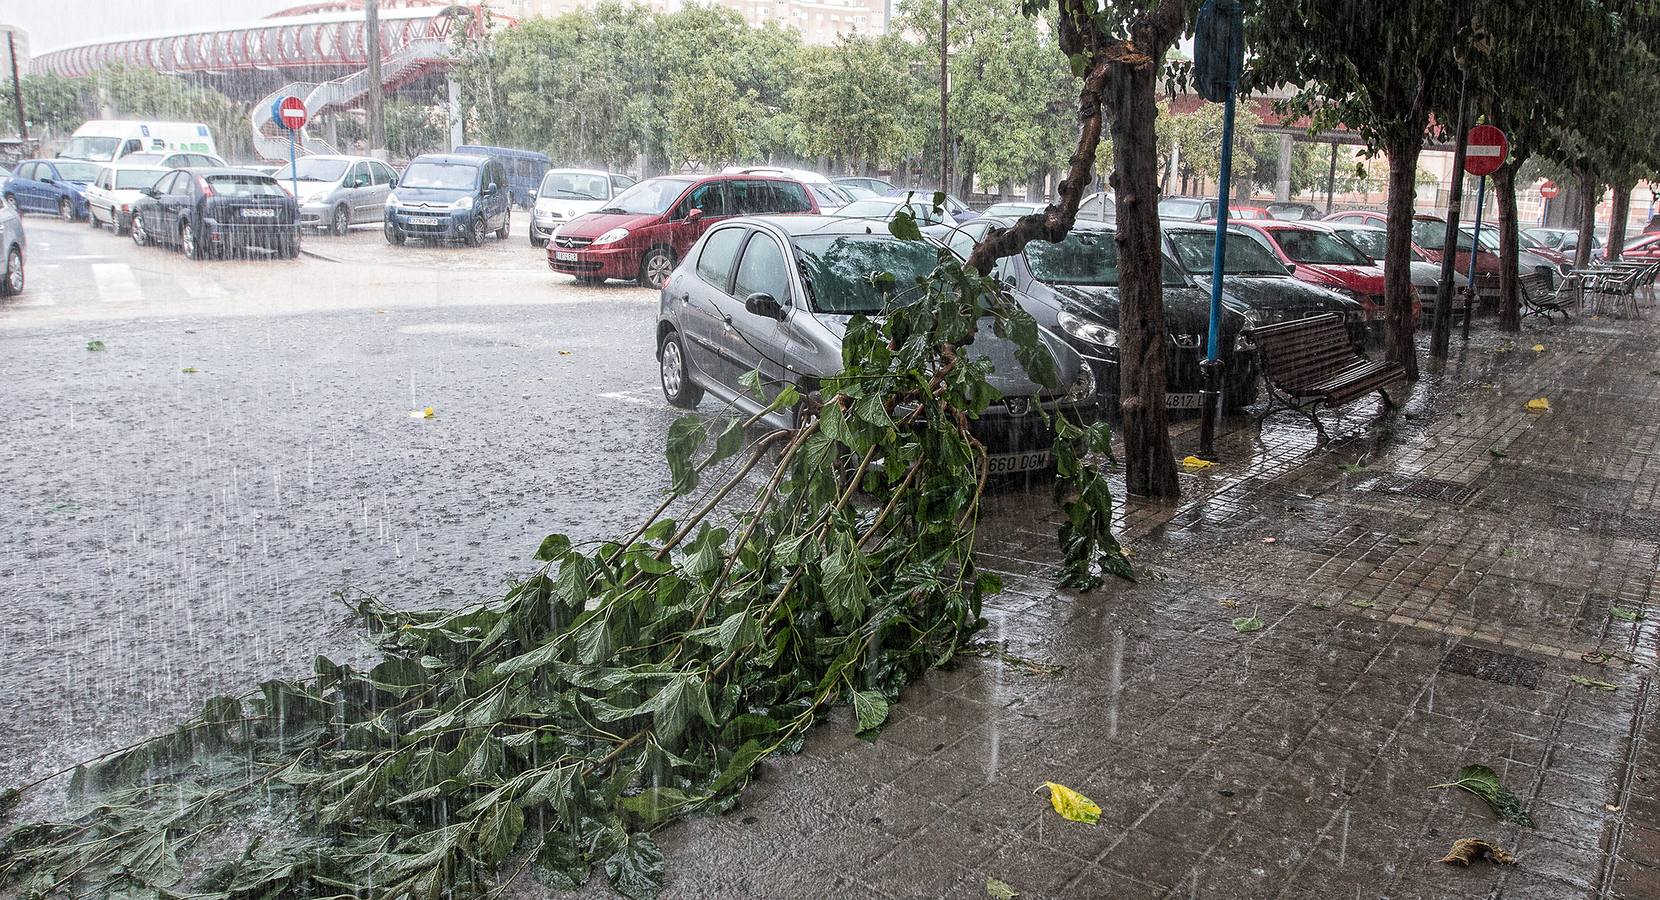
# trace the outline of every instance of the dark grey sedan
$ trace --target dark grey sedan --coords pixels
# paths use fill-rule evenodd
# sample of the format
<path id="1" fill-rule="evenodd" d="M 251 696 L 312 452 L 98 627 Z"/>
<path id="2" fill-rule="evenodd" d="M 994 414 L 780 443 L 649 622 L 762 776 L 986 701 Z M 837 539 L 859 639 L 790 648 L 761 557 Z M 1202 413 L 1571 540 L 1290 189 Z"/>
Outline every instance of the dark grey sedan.
<path id="1" fill-rule="evenodd" d="M 900 241 L 880 223 L 827 217 L 792 216 L 740 218 L 716 224 L 693 246 L 663 287 L 656 338 L 663 394 L 672 405 L 693 409 L 705 394 L 752 415 L 764 406 L 740 381 L 754 371 L 771 397 L 788 384 L 807 395 L 842 368 L 842 341 L 849 318 L 855 315 L 880 316 L 894 298 L 894 288 L 878 286 L 869 273 L 884 272 L 895 276 L 889 285 L 910 285 L 938 266 L 940 245 L 932 241 Z M 1034 404 L 1077 421 L 1094 418 L 1095 386 L 1090 368 L 1058 336 L 1044 334 L 1059 374 L 1059 389 L 1047 389 L 1030 379 L 1015 358 L 1015 346 L 982 327 L 969 349 L 972 355 L 992 361 L 991 385 L 1005 398 L 987 409 L 975 424 L 975 435 L 987 446 L 994 475 L 1049 467 L 1053 429 L 1031 411 Z M 796 427 L 796 410 L 778 410 L 765 417 L 773 427 Z"/>
<path id="2" fill-rule="evenodd" d="M 1020 254 L 1001 260 L 993 274 L 1008 285 L 1041 326 L 1058 330 L 1094 369 L 1103 411 L 1119 408 L 1119 271 L 1113 223 L 1079 222 L 1063 242 L 1034 241 Z M 1163 266 L 1165 318 L 1171 345 L 1166 347 L 1167 404 L 1171 410 L 1199 410 L 1203 380 L 1199 363 L 1204 358 L 1209 322 L 1209 294 L 1198 287 L 1167 254 Z M 1245 308 L 1225 295 L 1219 355 L 1224 364 L 1227 408 L 1232 411 L 1255 402 L 1258 390 L 1256 360 L 1248 336 L 1249 323 Z M 965 256 L 990 228 L 1012 226 L 1012 219 L 987 216 L 953 230 L 933 229 L 961 256 Z"/>

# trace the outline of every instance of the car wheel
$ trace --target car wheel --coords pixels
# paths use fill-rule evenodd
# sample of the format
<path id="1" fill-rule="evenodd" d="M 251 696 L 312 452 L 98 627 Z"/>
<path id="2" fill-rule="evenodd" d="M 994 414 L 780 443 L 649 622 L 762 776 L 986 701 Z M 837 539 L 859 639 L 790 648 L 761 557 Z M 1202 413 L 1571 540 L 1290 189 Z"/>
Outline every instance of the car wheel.
<path id="1" fill-rule="evenodd" d="M 60 198 L 58 209 L 60 218 L 66 221 L 74 221 L 76 218 L 74 204 L 68 197 Z"/>
<path id="2" fill-rule="evenodd" d="M 346 204 L 341 204 L 335 209 L 332 221 L 332 233 L 337 236 L 343 236 L 348 233 L 350 226 L 350 212 Z"/>
<path id="3" fill-rule="evenodd" d="M 509 237 L 511 217 L 510 214 L 504 215 L 502 226 L 494 233 L 498 240 L 505 240 Z"/>
<path id="4" fill-rule="evenodd" d="M 199 244 L 197 230 L 188 221 L 180 225 L 179 241 L 183 255 L 189 260 L 202 260 L 202 249 Z"/>
<path id="5" fill-rule="evenodd" d="M 673 272 L 674 260 L 672 253 L 667 248 L 657 247 L 650 250 L 642 261 L 638 281 L 641 286 L 656 290 L 660 290 Z"/>
<path id="6" fill-rule="evenodd" d="M 530 245 L 535 248 L 542 249 L 546 247 L 548 242 L 548 238 L 539 238 L 532 234 L 529 239 Z"/>
<path id="7" fill-rule="evenodd" d="M 149 243 L 149 237 L 145 229 L 142 218 L 135 214 L 132 218 L 130 226 L 130 236 L 135 245 L 141 247 L 146 247 Z"/>
<path id="8" fill-rule="evenodd" d="M 100 228 L 101 224 L 94 208 L 89 205 L 87 220 L 91 228 L 95 230 Z"/>
<path id="9" fill-rule="evenodd" d="M 471 228 L 464 232 L 463 236 L 463 240 L 466 245 L 472 247 L 479 246 L 487 223 L 485 221 L 482 214 L 474 217 Z"/>
<path id="10" fill-rule="evenodd" d="M 0 294 L 7 296 L 19 294 L 25 289 L 24 261 L 21 248 L 14 245 L 8 252 L 6 258 L 6 267 L 0 285 Z"/>
<path id="11" fill-rule="evenodd" d="M 672 406 L 685 409 L 694 409 L 703 397 L 703 390 L 691 381 L 687 371 L 684 348 L 678 332 L 671 331 L 664 337 L 659 353 L 661 382 L 665 397 Z"/>

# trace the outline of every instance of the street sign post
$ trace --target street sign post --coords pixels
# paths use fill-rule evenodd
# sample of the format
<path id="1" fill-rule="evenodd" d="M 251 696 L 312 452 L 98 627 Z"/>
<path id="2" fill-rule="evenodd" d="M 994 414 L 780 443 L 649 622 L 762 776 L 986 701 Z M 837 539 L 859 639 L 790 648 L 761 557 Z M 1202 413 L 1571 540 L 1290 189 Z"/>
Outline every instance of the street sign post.
<path id="1" fill-rule="evenodd" d="M 1462 335 L 1464 340 L 1468 341 L 1476 281 L 1476 268 L 1479 255 L 1486 177 L 1502 167 L 1508 156 L 1508 140 L 1503 131 L 1490 125 L 1477 125 L 1468 133 L 1465 169 L 1469 174 L 1478 176 L 1478 195 L 1469 264 L 1469 292 L 1466 296 L 1465 313 Z"/>
<path id="2" fill-rule="evenodd" d="M 1560 191 L 1558 187 L 1553 181 L 1547 180 L 1540 186 L 1540 194 L 1544 201 L 1541 207 L 1540 218 L 1540 226 L 1543 227 L 1546 223 L 1551 202 L 1559 195 Z"/>
<path id="3" fill-rule="evenodd" d="M 273 101 L 271 112 L 273 120 L 288 133 L 290 141 L 290 169 L 292 193 L 298 201 L 296 161 L 296 141 L 308 119 L 308 114 L 303 100 L 297 96 L 287 95 Z"/>
<path id="4" fill-rule="evenodd" d="M 1222 405 L 1222 364 L 1219 358 L 1221 305 L 1228 219 L 1236 96 L 1243 55 L 1243 9 L 1239 0 L 1207 0 L 1198 14 L 1195 34 L 1194 75 L 1198 92 L 1207 100 L 1224 103 L 1224 114 L 1219 179 L 1218 213 L 1213 257 L 1210 305 L 1205 360 L 1200 364 L 1204 374 L 1199 457 L 1215 461 L 1214 441 Z"/>

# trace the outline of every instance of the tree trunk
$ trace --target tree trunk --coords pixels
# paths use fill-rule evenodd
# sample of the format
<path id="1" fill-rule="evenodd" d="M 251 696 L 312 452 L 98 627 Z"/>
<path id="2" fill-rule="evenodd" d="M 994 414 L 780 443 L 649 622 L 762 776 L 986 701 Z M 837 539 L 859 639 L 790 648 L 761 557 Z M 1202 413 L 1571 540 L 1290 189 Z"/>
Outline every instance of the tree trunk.
<path id="1" fill-rule="evenodd" d="M 1162 294 L 1162 252 L 1157 207 L 1158 162 L 1155 135 L 1157 66 L 1122 66 L 1108 88 L 1107 105 L 1110 110 L 1115 167 L 1111 182 L 1116 195 L 1117 219 L 1116 239 L 1120 263 L 1120 400 L 1128 492 L 1155 498 L 1178 499 L 1180 491 L 1169 432 L 1166 399 L 1166 346 L 1168 342 Z"/>
<path id="2" fill-rule="evenodd" d="M 1385 277 L 1385 329 L 1384 340 L 1386 359 L 1403 365 L 1411 381 L 1419 378 L 1412 316 L 1415 292 L 1411 279 L 1411 231 L 1416 193 L 1416 175 L 1421 143 L 1415 140 L 1384 148 L 1389 161 Z"/>
<path id="3" fill-rule="evenodd" d="M 1499 323 L 1501 331 L 1520 332 L 1520 303 L 1518 277 L 1519 232 L 1515 183 L 1515 173 L 1523 160 L 1517 157 L 1501 167 L 1492 174 L 1493 189 L 1498 213 L 1498 226 L 1500 234 Z"/>
<path id="4" fill-rule="evenodd" d="M 1579 173 L 1579 178 L 1582 196 L 1578 223 L 1578 243 L 1575 260 L 1575 268 L 1583 268 L 1589 265 L 1595 231 L 1596 209 L 1600 199 L 1601 187 L 1593 173 L 1586 171 Z"/>
<path id="5" fill-rule="evenodd" d="M 1613 193 L 1609 238 L 1606 245 L 1605 258 L 1610 261 L 1618 261 L 1621 256 L 1621 249 L 1626 239 L 1627 221 L 1629 217 L 1631 194 L 1634 187 L 1634 182 L 1612 185 Z"/>

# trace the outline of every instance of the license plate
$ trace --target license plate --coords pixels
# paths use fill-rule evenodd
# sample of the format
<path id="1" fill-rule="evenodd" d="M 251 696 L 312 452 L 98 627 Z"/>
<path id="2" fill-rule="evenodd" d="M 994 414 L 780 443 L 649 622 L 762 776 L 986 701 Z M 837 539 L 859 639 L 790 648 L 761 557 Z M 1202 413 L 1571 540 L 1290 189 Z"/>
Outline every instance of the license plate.
<path id="1" fill-rule="evenodd" d="M 1051 453 L 1045 450 L 993 455 L 988 458 L 988 473 L 992 475 L 1009 474 L 1043 469 L 1051 465 Z"/>
<path id="2" fill-rule="evenodd" d="M 561 251 L 556 251 L 555 256 L 556 260 L 561 261 L 578 261 L 578 256 L 575 252 Z"/>
<path id="3" fill-rule="evenodd" d="M 1187 410 L 1201 409 L 1201 395 L 1197 393 L 1166 393 L 1166 401 L 1168 409 Z"/>
<path id="4" fill-rule="evenodd" d="M 414 225 L 425 226 L 436 226 L 440 224 L 438 219 L 433 217 L 422 217 L 418 216 L 409 218 L 410 223 Z"/>
<path id="5" fill-rule="evenodd" d="M 272 209 L 245 209 L 240 212 L 242 216 L 248 218 L 275 218 L 276 214 L 276 210 Z"/>

